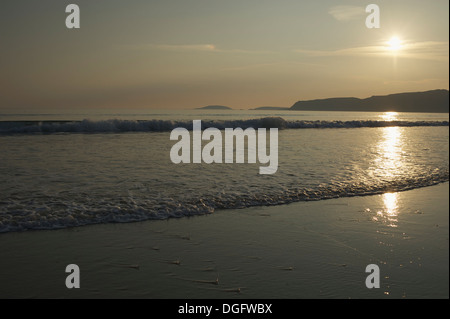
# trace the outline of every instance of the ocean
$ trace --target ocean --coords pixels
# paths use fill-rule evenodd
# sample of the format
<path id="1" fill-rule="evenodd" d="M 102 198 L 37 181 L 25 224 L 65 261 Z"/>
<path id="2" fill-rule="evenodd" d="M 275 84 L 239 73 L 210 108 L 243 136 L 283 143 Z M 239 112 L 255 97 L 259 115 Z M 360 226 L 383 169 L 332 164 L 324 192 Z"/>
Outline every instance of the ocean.
<path id="1" fill-rule="evenodd" d="M 263 110 L 172 110 L 130 111 L 126 114 L 99 110 L 83 113 L 0 114 L 0 232 L 8 232 L 63 228 L 103 223 L 118 223 L 179 218 L 212 213 L 219 210 L 286 204 L 301 201 L 317 201 L 335 198 L 389 193 L 434 185 L 449 181 L 449 115 L 432 113 L 324 112 Z M 174 164 L 168 155 L 175 142 L 170 140 L 170 132 L 177 127 L 192 129 L 192 120 L 202 120 L 202 128 L 278 127 L 278 168 L 276 174 L 262 175 L 258 173 L 259 163 L 207 164 Z"/>

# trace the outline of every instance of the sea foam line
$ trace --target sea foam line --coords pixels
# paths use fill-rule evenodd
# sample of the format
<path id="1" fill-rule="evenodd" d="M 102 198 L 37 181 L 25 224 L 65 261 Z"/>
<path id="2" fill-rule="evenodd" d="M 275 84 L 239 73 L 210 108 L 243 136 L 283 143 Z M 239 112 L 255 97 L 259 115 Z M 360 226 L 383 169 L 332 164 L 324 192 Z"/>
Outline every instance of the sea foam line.
<path id="1" fill-rule="evenodd" d="M 115 133 L 138 132 L 167 132 L 179 127 L 192 130 L 193 125 L 191 120 L 185 121 L 159 120 L 122 120 L 118 119 L 102 120 L 97 121 L 85 119 L 81 121 L 0 121 L 0 134 L 15 134 L 52 133 Z M 287 121 L 280 117 L 265 117 L 265 118 L 242 120 L 202 120 L 202 129 L 215 128 L 222 129 L 239 127 L 245 129 L 251 127 L 256 129 L 261 128 L 296 129 L 321 128 L 352 128 L 375 127 L 414 127 L 437 126 L 449 126 L 449 121 L 387 121 L 363 120 L 341 121 L 307 121 L 303 120 L 291 121 Z"/>
<path id="2" fill-rule="evenodd" d="M 260 206 L 273 206 L 305 201 L 317 201 L 337 198 L 376 195 L 388 192 L 398 192 L 435 185 L 449 181 L 449 171 L 437 171 L 424 178 L 411 178 L 383 183 L 379 185 L 349 184 L 342 187 L 327 186 L 314 188 L 291 188 L 285 191 L 271 193 L 253 194 L 248 193 L 223 195 L 219 196 L 209 195 L 204 196 L 200 194 L 193 198 L 180 201 L 176 199 L 170 200 L 162 205 L 153 199 L 123 198 L 112 198 L 92 201 L 92 203 L 77 203 L 72 199 L 53 198 L 51 203 L 47 202 L 33 205 L 29 205 L 29 200 L 6 200 L 0 207 L 0 233 L 30 230 L 56 229 L 94 224 L 135 222 L 149 220 L 160 220 L 210 214 L 219 209 L 239 209 Z"/>

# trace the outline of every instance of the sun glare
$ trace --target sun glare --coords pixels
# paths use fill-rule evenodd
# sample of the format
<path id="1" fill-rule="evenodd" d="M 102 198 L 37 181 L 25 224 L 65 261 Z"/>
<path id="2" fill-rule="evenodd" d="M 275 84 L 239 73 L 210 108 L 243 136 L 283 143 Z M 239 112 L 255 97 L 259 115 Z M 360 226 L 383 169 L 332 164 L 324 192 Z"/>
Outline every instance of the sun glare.
<path id="1" fill-rule="evenodd" d="M 393 121 L 397 120 L 398 113 L 396 112 L 385 112 L 379 116 L 381 117 L 381 118 L 386 121 Z"/>
<path id="2" fill-rule="evenodd" d="M 402 42 L 398 37 L 394 36 L 387 42 L 388 48 L 388 49 L 392 51 L 396 51 L 400 50 L 402 46 Z"/>

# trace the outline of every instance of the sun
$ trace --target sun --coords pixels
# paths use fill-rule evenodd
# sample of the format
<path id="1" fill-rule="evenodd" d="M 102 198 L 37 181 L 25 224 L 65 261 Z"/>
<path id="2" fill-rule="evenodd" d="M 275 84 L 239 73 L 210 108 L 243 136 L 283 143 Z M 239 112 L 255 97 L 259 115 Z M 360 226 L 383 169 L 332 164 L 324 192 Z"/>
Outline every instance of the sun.
<path id="1" fill-rule="evenodd" d="M 397 51 L 401 49 L 402 47 L 402 41 L 396 36 L 394 36 L 390 38 L 390 39 L 387 43 L 388 47 L 387 45 L 388 50 L 393 51 Z"/>

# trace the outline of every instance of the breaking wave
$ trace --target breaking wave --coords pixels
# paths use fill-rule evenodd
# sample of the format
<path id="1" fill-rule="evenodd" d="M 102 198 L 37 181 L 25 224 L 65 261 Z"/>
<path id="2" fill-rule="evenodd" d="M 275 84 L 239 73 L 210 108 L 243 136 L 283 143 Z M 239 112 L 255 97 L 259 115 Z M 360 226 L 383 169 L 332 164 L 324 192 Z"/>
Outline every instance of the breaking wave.
<path id="1" fill-rule="evenodd" d="M 81 194 L 77 201 L 72 198 L 48 198 L 44 197 L 23 202 L 12 199 L 2 201 L 0 207 L 0 233 L 4 232 L 33 230 L 56 229 L 102 223 L 121 223 L 184 217 L 209 214 L 218 209 L 238 209 L 259 206 L 271 206 L 303 201 L 316 201 L 336 198 L 373 195 L 389 192 L 395 192 L 430 186 L 449 181 L 449 172 L 437 170 L 427 176 L 388 182 L 376 185 L 368 185 L 356 183 L 352 183 L 338 187 L 332 185 L 313 188 L 295 188 L 267 193 L 216 194 L 183 200 L 169 199 L 163 202 L 153 199 L 136 198 L 132 196 L 117 198 L 104 198 L 100 200 L 95 200 L 88 194 Z"/>
<path id="2" fill-rule="evenodd" d="M 14 134 L 51 133 L 115 133 L 138 132 L 163 132 L 170 131 L 178 127 L 185 128 L 192 131 L 193 121 L 151 120 L 123 120 L 115 119 L 94 121 L 85 119 L 81 121 L 4 121 L 0 122 L 0 134 Z M 351 128 L 374 127 L 398 127 L 449 126 L 449 121 L 379 121 L 369 120 L 337 121 L 287 121 L 279 117 L 268 117 L 264 118 L 244 120 L 202 120 L 202 128 L 216 128 L 220 129 L 240 127 L 244 129 L 249 127 L 258 128 L 297 129 L 320 128 Z"/>

